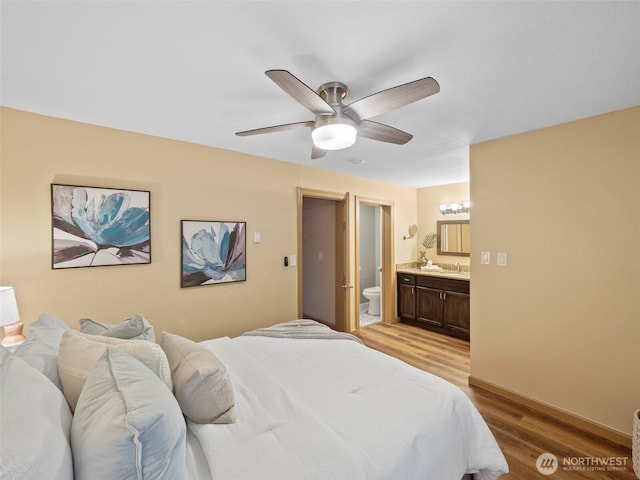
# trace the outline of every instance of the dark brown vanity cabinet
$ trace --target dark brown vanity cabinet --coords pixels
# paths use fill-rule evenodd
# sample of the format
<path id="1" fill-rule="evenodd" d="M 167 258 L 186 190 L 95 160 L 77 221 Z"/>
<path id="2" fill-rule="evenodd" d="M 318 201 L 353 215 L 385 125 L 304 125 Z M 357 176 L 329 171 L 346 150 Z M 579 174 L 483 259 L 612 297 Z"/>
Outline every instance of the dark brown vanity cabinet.
<path id="1" fill-rule="evenodd" d="M 398 315 L 402 319 L 438 332 L 468 340 L 470 332 L 470 310 L 469 281 L 433 276 L 397 273 L 398 287 Z"/>
<path id="2" fill-rule="evenodd" d="M 415 275 L 397 273 L 398 295 L 398 314 L 401 318 L 405 319 L 416 320 L 416 292 Z"/>

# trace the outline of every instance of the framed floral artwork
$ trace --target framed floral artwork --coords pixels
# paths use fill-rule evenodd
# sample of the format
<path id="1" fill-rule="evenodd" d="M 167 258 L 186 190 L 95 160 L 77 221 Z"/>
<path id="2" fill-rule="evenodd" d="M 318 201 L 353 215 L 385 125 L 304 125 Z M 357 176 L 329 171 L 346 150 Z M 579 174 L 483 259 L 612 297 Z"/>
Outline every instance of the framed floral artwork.
<path id="1" fill-rule="evenodd" d="M 150 215 L 150 191 L 145 191 L 51 184 L 52 225 L 52 269 L 59 269 L 116 265 L 147 264 L 151 262 Z"/>
<path id="2" fill-rule="evenodd" d="M 181 243 L 182 247 L 181 261 L 182 265 L 181 274 L 181 287 L 185 287 L 246 281 L 246 222 L 203 221 L 189 220 L 181 220 Z"/>

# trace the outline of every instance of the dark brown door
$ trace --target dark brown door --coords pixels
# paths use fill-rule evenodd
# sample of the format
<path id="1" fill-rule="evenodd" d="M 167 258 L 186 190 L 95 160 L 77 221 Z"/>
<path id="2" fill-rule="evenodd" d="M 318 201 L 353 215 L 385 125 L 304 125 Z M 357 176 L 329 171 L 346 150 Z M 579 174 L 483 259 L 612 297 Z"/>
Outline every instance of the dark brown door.
<path id="1" fill-rule="evenodd" d="M 444 324 L 443 300 L 444 292 L 440 290 L 423 287 L 417 287 L 417 310 L 418 320 L 434 325 L 443 326 Z"/>
<path id="2" fill-rule="evenodd" d="M 458 293 L 448 291 L 444 293 L 444 309 L 446 321 L 446 327 L 468 335 L 470 331 L 470 298 L 468 294 Z"/>
<path id="3" fill-rule="evenodd" d="M 399 317 L 406 319 L 416 319 L 416 313 L 415 286 L 411 285 L 405 285 L 401 284 L 399 287 Z"/>

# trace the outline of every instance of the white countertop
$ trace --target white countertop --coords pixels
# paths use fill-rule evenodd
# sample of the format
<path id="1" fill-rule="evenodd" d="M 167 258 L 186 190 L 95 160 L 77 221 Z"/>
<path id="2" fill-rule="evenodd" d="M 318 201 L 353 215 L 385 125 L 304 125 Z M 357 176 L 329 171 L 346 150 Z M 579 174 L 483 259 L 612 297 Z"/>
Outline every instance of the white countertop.
<path id="1" fill-rule="evenodd" d="M 470 281 L 470 272 L 458 272 L 444 271 L 440 272 L 438 271 L 428 270 L 424 271 L 418 268 L 410 268 L 405 267 L 401 268 L 397 268 L 397 272 L 417 275 L 432 276 L 439 277 L 456 279 Z"/>

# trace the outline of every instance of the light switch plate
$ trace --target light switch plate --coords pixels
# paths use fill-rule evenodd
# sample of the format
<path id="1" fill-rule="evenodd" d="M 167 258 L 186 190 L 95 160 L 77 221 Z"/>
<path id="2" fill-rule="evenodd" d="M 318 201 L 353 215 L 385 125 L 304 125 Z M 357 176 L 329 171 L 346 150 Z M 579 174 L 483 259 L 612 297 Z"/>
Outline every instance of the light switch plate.
<path id="1" fill-rule="evenodd" d="M 297 259 L 296 255 L 290 255 L 289 258 L 289 265 L 292 266 L 296 266 L 297 264 Z"/>
<path id="2" fill-rule="evenodd" d="M 491 255 L 489 251 L 483 251 L 481 252 L 481 256 L 480 263 L 483 265 L 490 265 L 491 261 Z"/>
<path id="3" fill-rule="evenodd" d="M 507 252 L 497 252 L 497 257 L 496 261 L 498 266 L 506 267 L 508 264 L 508 259 Z"/>
<path id="4" fill-rule="evenodd" d="M 261 232 L 254 232 L 253 235 L 253 242 L 256 243 L 260 243 L 261 241 Z"/>

